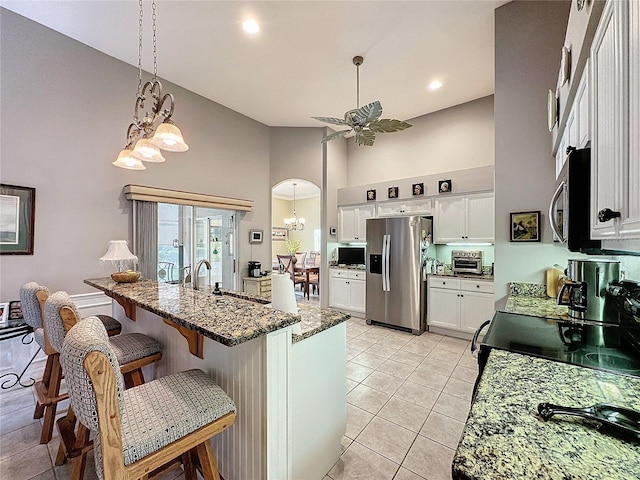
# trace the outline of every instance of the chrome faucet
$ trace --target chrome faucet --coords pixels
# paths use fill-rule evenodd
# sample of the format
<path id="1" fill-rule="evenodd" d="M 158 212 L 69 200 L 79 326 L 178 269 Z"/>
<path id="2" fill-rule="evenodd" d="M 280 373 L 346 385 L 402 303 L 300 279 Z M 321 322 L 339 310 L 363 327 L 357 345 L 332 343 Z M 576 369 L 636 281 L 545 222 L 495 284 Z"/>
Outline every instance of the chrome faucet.
<path id="1" fill-rule="evenodd" d="M 194 272 L 192 285 L 194 290 L 198 290 L 198 277 L 199 271 L 201 267 L 203 264 L 206 266 L 207 270 L 211 270 L 211 265 L 208 260 L 204 259 L 201 259 L 197 264 Z"/>

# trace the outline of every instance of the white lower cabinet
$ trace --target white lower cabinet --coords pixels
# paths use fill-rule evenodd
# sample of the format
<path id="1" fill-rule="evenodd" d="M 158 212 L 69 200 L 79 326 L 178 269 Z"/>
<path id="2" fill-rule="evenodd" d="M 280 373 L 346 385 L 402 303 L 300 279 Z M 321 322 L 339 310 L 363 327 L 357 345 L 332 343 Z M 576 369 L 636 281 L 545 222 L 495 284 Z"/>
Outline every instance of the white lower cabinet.
<path id="1" fill-rule="evenodd" d="M 346 310 L 350 312 L 365 313 L 366 301 L 366 272 L 362 270 L 334 269 L 330 269 L 330 280 L 329 307 L 341 310 Z"/>
<path id="2" fill-rule="evenodd" d="M 439 327 L 473 334 L 483 322 L 492 318 L 494 311 L 494 283 L 489 281 L 461 279 L 453 277 L 447 277 L 429 276 L 428 316 L 427 321 L 429 326 Z"/>

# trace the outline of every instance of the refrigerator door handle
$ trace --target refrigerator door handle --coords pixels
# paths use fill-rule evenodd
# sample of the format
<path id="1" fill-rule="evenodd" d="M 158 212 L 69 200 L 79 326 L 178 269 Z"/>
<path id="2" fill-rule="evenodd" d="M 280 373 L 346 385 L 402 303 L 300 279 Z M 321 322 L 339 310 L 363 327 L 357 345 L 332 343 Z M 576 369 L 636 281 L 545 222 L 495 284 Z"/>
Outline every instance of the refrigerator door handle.
<path id="1" fill-rule="evenodd" d="M 390 291 L 390 240 L 391 234 L 387 234 L 386 237 L 386 241 L 387 245 L 386 250 L 386 255 L 384 260 L 385 262 L 385 268 L 386 282 L 387 286 L 386 291 Z"/>
<path id="2" fill-rule="evenodd" d="M 387 234 L 383 235 L 382 248 L 382 285 L 383 291 L 387 291 L 387 277 L 386 266 L 387 246 L 386 240 L 387 238 Z"/>

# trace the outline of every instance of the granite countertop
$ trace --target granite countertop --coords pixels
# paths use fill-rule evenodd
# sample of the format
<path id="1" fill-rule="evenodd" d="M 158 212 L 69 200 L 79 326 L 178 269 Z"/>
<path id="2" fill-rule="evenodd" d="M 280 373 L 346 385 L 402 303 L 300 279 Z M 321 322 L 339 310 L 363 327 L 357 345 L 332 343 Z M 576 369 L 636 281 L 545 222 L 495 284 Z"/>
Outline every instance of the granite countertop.
<path id="1" fill-rule="evenodd" d="M 510 313 L 524 314 L 534 316 L 564 320 L 569 320 L 568 310 L 567 306 L 558 305 L 556 299 L 547 296 L 546 289 L 544 285 L 528 283 L 512 282 L 510 285 L 510 291 L 504 311 Z"/>
<path id="2" fill-rule="evenodd" d="M 145 279 L 132 283 L 117 283 L 108 277 L 96 279 L 86 279 L 85 283 L 102 291 L 111 297 L 130 302 L 161 317 L 169 319 L 226 346 L 235 346 L 268 333 L 300 322 L 300 317 L 266 307 L 262 298 L 246 294 L 240 295 L 232 295 L 227 291 L 223 291 L 226 295 L 219 296 L 173 284 L 161 283 Z"/>
<path id="3" fill-rule="evenodd" d="M 565 406 L 586 407 L 603 402 L 640 410 L 640 379 L 494 349 L 490 353 L 477 393 L 453 461 L 453 478 L 460 480 L 527 479 L 549 479 L 595 480 L 599 479 L 638 480 L 640 469 L 640 444 L 628 442 L 586 426 L 590 421 L 558 414 L 546 423 L 537 414 L 537 405 L 543 401 Z"/>
<path id="4" fill-rule="evenodd" d="M 298 333 L 295 327 L 292 342 L 295 343 L 345 321 L 351 317 L 351 315 L 335 310 L 327 308 L 319 308 L 318 306 L 302 303 L 298 305 L 298 316 L 300 320 Z M 270 304 L 270 300 L 254 295 L 243 292 L 222 289 L 223 294 L 264 304 Z"/>
<path id="5" fill-rule="evenodd" d="M 336 264 L 334 265 L 330 265 L 329 268 L 336 269 L 357 270 L 365 271 L 366 269 L 366 265 L 350 265 Z"/>
<path id="6" fill-rule="evenodd" d="M 429 277 L 445 277 L 449 278 L 452 277 L 464 279 L 482 280 L 489 281 L 494 281 L 494 276 L 490 274 L 485 274 L 479 275 L 475 274 L 455 273 L 449 271 L 445 271 L 445 273 L 428 274 Z"/>

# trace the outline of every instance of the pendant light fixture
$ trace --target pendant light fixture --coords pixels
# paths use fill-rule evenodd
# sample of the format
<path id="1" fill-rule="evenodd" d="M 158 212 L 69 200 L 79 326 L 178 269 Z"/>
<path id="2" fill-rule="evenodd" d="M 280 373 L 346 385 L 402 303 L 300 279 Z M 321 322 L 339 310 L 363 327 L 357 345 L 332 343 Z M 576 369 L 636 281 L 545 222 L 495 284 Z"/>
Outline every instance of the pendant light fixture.
<path id="1" fill-rule="evenodd" d="M 284 221 L 285 226 L 288 231 L 300 231 L 304 230 L 305 224 L 305 218 L 298 218 L 296 212 L 296 197 L 295 190 L 297 184 L 293 182 L 293 214 L 291 218 L 285 218 Z"/>
<path id="2" fill-rule="evenodd" d="M 174 108 L 174 98 L 172 94 L 162 94 L 162 86 L 157 77 L 156 6 L 155 0 L 152 1 L 153 53 L 153 77 L 143 85 L 142 80 L 143 13 L 143 0 L 139 0 L 138 45 L 138 88 L 135 106 L 133 122 L 129 126 L 127 132 L 127 145 L 121 151 L 113 165 L 123 168 L 134 170 L 142 170 L 146 168 L 142 162 L 158 163 L 166 161 L 160 151 L 181 152 L 187 151 L 189 147 L 185 142 L 179 129 L 174 123 L 172 119 Z M 145 112 L 144 116 L 140 117 L 140 110 L 143 110 L 148 95 L 152 103 L 150 111 Z M 162 120 L 156 129 L 155 125 L 158 120 Z"/>
<path id="3" fill-rule="evenodd" d="M 358 146 L 373 146 L 376 133 L 389 133 L 403 130 L 412 126 L 412 125 L 406 122 L 394 119 L 380 119 L 382 112 L 382 107 L 379 101 L 375 101 L 362 107 L 359 106 L 359 68 L 362 64 L 364 60 L 362 56 L 356 56 L 351 60 L 357 69 L 357 100 L 356 109 L 348 111 L 344 114 L 344 119 L 332 117 L 311 117 L 323 122 L 335 125 L 348 126 L 349 129 L 335 132 L 323 138 L 321 142 L 324 143 L 339 137 L 344 137 L 349 138 L 355 134 L 355 141 Z"/>

